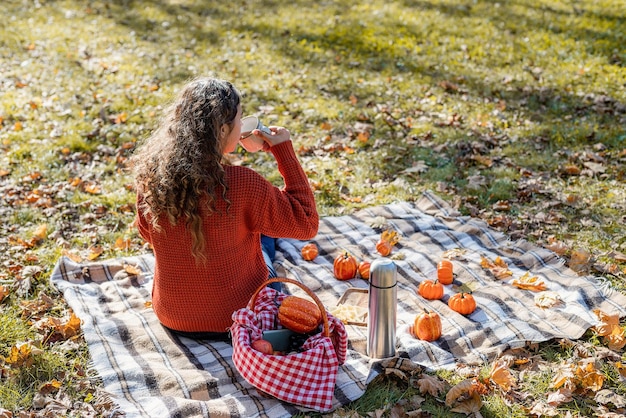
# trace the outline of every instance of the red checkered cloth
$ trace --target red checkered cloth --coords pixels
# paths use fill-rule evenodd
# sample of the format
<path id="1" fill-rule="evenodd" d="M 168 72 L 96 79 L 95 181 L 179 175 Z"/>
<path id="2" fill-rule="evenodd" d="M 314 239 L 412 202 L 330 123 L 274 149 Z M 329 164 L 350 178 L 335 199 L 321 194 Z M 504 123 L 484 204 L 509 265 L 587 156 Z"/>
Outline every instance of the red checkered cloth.
<path id="1" fill-rule="evenodd" d="M 233 313 L 234 324 L 231 328 L 233 347 L 232 359 L 235 366 L 244 379 L 259 390 L 286 402 L 302 406 L 321 412 L 333 410 L 333 397 L 338 368 L 346 359 L 348 340 L 347 332 L 342 322 L 327 312 L 329 336 L 321 332 L 308 338 L 302 347 L 303 352 L 286 355 L 266 355 L 252 348 L 250 343 L 261 338 L 264 330 L 276 329 L 278 305 L 288 295 L 267 287 L 260 291 L 253 306 L 241 309 Z"/>

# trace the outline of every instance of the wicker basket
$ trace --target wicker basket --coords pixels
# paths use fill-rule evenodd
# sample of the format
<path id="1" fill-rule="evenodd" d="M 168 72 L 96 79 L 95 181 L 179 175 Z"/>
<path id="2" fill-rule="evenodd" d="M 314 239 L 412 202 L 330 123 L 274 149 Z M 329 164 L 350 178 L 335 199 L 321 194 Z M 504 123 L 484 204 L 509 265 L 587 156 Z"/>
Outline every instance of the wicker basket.
<path id="1" fill-rule="evenodd" d="M 233 347 L 233 363 L 244 379 L 259 390 L 275 397 L 280 400 L 322 412 L 332 410 L 334 389 L 339 365 L 345 361 L 347 349 L 347 333 L 342 322 L 328 313 L 319 299 L 312 291 L 299 282 L 285 278 L 275 278 L 267 281 L 257 289 L 251 298 L 247 307 L 234 312 L 233 317 L 234 324 L 231 328 Z M 276 282 L 289 283 L 302 288 L 321 309 L 323 322 L 321 331 L 309 337 L 302 347 L 303 351 L 284 355 L 264 354 L 251 347 L 252 342 L 261 338 L 263 331 L 276 329 L 278 307 L 287 294 L 271 289 L 266 285 Z"/>

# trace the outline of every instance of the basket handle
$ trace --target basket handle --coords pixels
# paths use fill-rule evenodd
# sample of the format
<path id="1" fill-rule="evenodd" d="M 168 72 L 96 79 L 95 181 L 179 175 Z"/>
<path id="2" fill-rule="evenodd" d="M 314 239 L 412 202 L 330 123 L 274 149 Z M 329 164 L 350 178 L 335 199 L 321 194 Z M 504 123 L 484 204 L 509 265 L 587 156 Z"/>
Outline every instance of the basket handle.
<path id="1" fill-rule="evenodd" d="M 295 285 L 299 287 L 307 293 L 315 302 L 318 306 L 320 310 L 322 318 L 323 324 L 323 328 L 324 336 L 329 337 L 330 335 L 328 319 L 325 308 L 323 304 L 317 296 L 307 287 L 303 284 L 295 280 L 290 279 L 286 278 L 270 278 L 260 286 L 257 289 L 252 296 L 248 305 L 248 309 L 252 309 L 254 306 L 258 295 L 268 284 L 280 282 L 285 283 L 289 283 Z"/>

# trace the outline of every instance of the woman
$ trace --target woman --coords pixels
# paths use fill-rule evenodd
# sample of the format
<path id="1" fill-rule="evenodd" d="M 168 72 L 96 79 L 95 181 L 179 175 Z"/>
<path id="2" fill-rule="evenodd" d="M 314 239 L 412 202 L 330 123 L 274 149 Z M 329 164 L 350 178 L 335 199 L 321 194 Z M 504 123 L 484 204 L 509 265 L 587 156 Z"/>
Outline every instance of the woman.
<path id="1" fill-rule="evenodd" d="M 242 109 L 239 94 L 230 82 L 204 77 L 189 82 L 165 113 L 161 123 L 151 136 L 139 147 L 133 159 L 137 196 L 137 223 L 141 236 L 152 245 L 156 261 L 152 297 L 152 306 L 161 323 L 170 330 L 195 336 L 223 337 L 232 322 L 231 313 L 247 304 L 255 289 L 268 279 L 269 254 L 262 254 L 261 236 L 308 239 L 316 235 L 319 221 L 313 194 L 305 174 L 294 152 L 289 131 L 283 127 L 270 126 L 270 135 L 256 129 L 251 133 L 264 139 L 263 149 L 273 155 L 284 181 L 284 188 L 277 188 L 256 172 L 246 167 L 227 165 L 224 160 L 225 155 L 235 151 L 241 138 Z"/>

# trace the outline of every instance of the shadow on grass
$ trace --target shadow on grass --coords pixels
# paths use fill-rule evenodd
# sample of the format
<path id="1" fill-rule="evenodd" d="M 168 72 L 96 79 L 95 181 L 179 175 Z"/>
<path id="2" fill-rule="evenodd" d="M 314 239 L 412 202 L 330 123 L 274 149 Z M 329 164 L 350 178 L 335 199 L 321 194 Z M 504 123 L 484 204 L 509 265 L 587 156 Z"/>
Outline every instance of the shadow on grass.
<path id="1" fill-rule="evenodd" d="M 479 20 L 503 35 L 503 39 L 485 39 L 484 48 L 489 49 L 491 44 L 505 48 L 507 39 L 529 50 L 529 54 L 515 57 L 522 62 L 495 61 L 490 63 L 468 58 L 468 64 L 479 65 L 482 75 L 462 67 L 450 68 L 448 63 L 451 58 L 444 53 L 433 59 L 433 54 L 421 56 L 418 51 L 440 41 L 429 36 L 422 25 L 427 23 L 387 15 L 380 27 L 367 27 L 363 15 L 341 11 L 350 6 L 338 1 L 315 6 L 307 1 L 291 1 L 288 6 L 279 1 L 249 1 L 239 6 L 226 5 L 213 1 L 183 2 L 114 0 L 108 10 L 118 22 L 131 28 L 143 39 L 159 44 L 172 24 L 188 32 L 188 38 L 215 44 L 219 44 L 223 28 L 274 46 L 272 50 L 282 55 L 282 60 L 297 73 L 305 64 L 310 78 L 334 71 L 341 77 L 354 78 L 365 74 L 423 80 L 425 76 L 433 87 L 452 81 L 459 85 L 459 91 L 443 91 L 452 100 L 465 94 L 477 101 L 507 103 L 502 112 L 509 121 L 522 116 L 540 127 L 529 135 L 546 138 L 553 146 L 578 146 L 600 142 L 617 149 L 623 147 L 626 133 L 623 123 L 626 112 L 626 105 L 613 97 L 611 91 L 580 92 L 542 78 L 541 69 L 533 69 L 533 59 L 551 52 L 538 50 L 536 46 L 524 44 L 524 37 L 531 33 L 547 33 L 574 44 L 588 54 L 618 68 L 623 67 L 626 26 L 616 10 L 600 10 L 567 4 L 558 8 L 538 1 L 497 2 L 492 0 L 476 5 L 470 2 L 404 1 L 395 7 L 426 14 L 434 12 L 444 16 L 451 26 L 438 28 L 443 38 L 463 37 L 463 25 Z M 510 83 L 485 77 L 491 63 L 495 72 L 507 67 L 527 67 L 518 80 Z M 328 22 L 336 22 L 320 32 L 306 24 L 306 10 L 328 11 Z M 324 93 L 347 100 L 352 93 L 350 83 L 335 83 L 331 81 L 322 87 Z M 274 19 L 286 6 L 303 15 L 302 24 L 276 25 Z M 146 8 L 156 9 L 159 14 L 169 16 L 166 26 L 144 14 Z M 383 45 L 375 35 L 386 30 L 388 38 L 405 41 L 399 45 Z M 548 69 L 558 73 L 558 59 L 554 58 L 554 66 Z M 380 99 L 371 91 L 372 97 L 364 100 L 374 102 Z M 415 96 L 421 92 L 413 90 L 406 93 Z M 168 45 L 159 45 L 166 55 Z M 313 53 L 307 45 L 316 45 Z M 462 54 L 457 50 L 451 50 L 450 54 Z M 258 17 L 244 20 L 250 14 Z M 179 74 L 173 81 L 182 81 Z"/>

